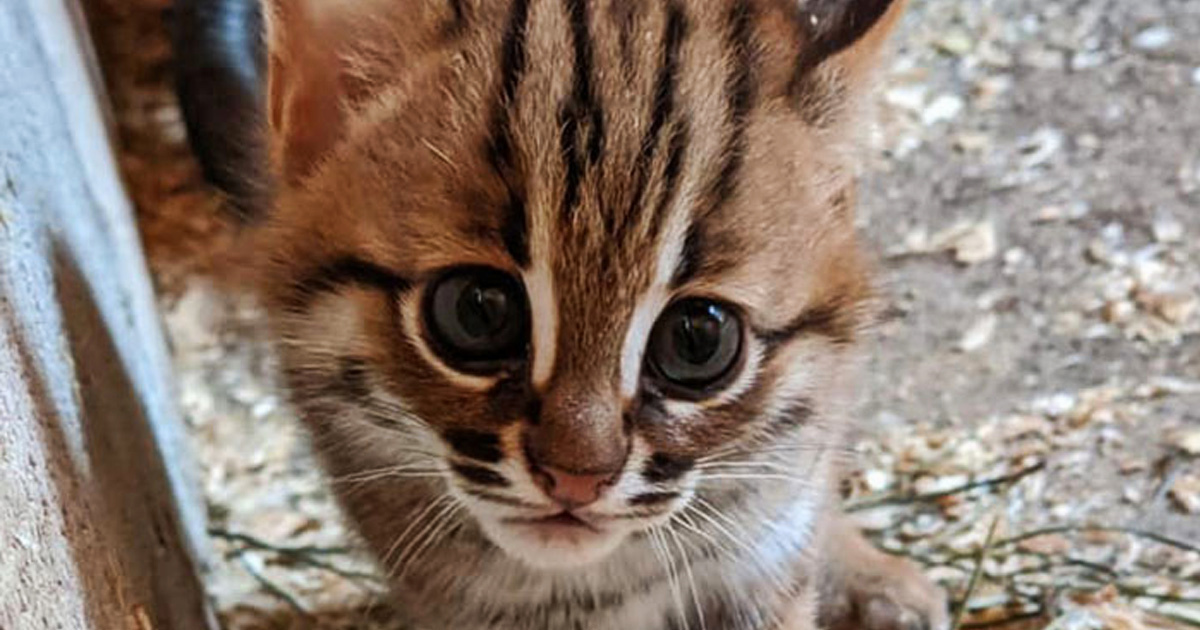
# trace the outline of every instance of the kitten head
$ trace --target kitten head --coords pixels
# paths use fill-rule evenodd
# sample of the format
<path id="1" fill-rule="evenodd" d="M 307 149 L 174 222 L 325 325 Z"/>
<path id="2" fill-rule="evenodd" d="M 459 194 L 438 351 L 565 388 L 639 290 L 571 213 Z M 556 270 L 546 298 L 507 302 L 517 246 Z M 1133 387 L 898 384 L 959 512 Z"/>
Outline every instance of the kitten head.
<path id="1" fill-rule="evenodd" d="M 269 6 L 270 132 L 281 189 L 256 245 L 264 251 L 264 288 L 273 307 L 290 385 L 342 499 L 387 564 L 413 562 L 421 544 L 409 542 L 423 518 L 432 532 L 473 525 L 511 556 L 538 568 L 570 568 L 603 559 L 628 539 L 670 522 L 703 529 L 724 504 L 767 514 L 781 505 L 820 504 L 843 430 L 839 410 L 869 287 L 853 230 L 851 152 L 865 121 L 857 114 L 872 60 L 902 3 L 885 0 L 678 0 L 647 2 L 567 0 L 340 2 L 274 0 Z"/>

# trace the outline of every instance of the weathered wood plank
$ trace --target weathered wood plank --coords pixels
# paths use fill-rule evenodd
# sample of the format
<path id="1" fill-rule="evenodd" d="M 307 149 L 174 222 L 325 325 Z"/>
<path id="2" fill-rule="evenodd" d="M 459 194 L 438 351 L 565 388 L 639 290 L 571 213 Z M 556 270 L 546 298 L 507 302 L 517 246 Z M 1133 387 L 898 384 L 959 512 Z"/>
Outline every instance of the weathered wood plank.
<path id="1" fill-rule="evenodd" d="M 167 355 L 131 213 L 112 156 L 87 41 L 75 5 L 57 0 L 8 0 L 0 3 L 0 628 L 201 629 L 213 627 L 198 575 L 198 558 L 203 557 L 203 510 L 189 477 L 190 459 L 173 399 Z"/>

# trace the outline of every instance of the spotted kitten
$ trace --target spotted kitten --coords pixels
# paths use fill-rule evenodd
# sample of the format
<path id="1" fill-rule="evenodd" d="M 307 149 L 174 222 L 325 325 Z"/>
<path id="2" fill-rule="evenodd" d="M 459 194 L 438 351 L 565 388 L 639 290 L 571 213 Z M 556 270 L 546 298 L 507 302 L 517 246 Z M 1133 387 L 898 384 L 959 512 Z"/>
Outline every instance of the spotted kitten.
<path id="1" fill-rule="evenodd" d="M 342 505 L 390 578 L 399 607 L 416 625 L 439 629 L 758 630 L 945 628 L 945 597 L 907 563 L 873 550 L 838 512 L 836 492 L 849 423 L 845 410 L 871 287 L 853 227 L 853 154 L 867 121 L 860 111 L 881 46 L 901 12 L 902 0 L 268 0 L 262 10 L 250 0 L 180 0 L 181 90 L 194 140 L 212 175 L 253 220 L 249 237 L 292 394 Z M 262 120 L 266 142 L 242 132 Z M 265 50 L 253 35 L 265 15 Z"/>

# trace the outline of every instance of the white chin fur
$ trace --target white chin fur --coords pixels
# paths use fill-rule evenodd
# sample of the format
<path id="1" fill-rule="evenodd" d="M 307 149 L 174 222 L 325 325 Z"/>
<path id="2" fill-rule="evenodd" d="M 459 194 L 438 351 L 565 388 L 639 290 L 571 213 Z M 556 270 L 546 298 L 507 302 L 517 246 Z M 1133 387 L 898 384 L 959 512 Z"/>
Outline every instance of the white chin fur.
<path id="1" fill-rule="evenodd" d="M 536 570 L 553 571 L 565 571 L 581 568 L 598 563 L 611 555 L 626 539 L 628 533 L 609 530 L 598 532 L 583 530 L 561 534 L 547 535 L 533 528 L 517 524 L 508 524 L 481 518 L 479 523 L 487 537 L 510 557 Z"/>

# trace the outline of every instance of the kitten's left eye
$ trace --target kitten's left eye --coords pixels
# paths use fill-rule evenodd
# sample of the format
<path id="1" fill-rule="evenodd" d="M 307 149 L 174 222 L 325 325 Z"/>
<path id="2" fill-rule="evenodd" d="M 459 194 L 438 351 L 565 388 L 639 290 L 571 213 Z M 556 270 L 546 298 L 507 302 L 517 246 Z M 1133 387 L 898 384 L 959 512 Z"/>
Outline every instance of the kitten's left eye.
<path id="1" fill-rule="evenodd" d="M 443 357 L 456 364 L 479 368 L 491 363 L 521 358 L 525 351 L 528 334 L 528 320 L 525 294 L 519 282 L 510 276 L 497 270 L 485 268 L 467 268 L 453 271 L 444 276 L 432 286 L 426 301 L 426 322 L 435 342 L 434 346 Z"/>
<path id="2" fill-rule="evenodd" d="M 667 309 L 657 322 L 651 335 L 647 358 L 654 371 L 666 385 L 669 393 L 689 398 L 703 397 L 722 384 L 732 372 L 741 355 L 742 341 L 742 328 L 740 319 L 731 308 L 713 301 L 701 299 L 687 299 L 676 303 Z"/>

